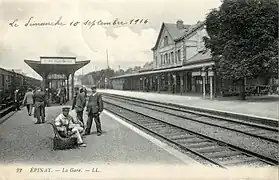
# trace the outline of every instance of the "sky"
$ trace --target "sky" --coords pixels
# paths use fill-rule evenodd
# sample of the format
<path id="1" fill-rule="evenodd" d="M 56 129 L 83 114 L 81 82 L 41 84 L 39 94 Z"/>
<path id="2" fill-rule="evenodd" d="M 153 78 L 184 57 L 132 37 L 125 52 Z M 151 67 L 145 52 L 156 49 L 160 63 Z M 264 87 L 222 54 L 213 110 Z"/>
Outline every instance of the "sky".
<path id="1" fill-rule="evenodd" d="M 174 23 L 178 20 L 183 20 L 184 24 L 194 24 L 201 20 L 205 19 L 206 15 L 212 8 L 216 8 L 221 4 L 220 0 L 85 0 L 81 1 L 75 0 L 32 0 L 0 0 L 0 67 L 10 69 L 20 69 L 28 75 L 32 77 L 42 79 L 39 75 L 23 62 L 25 59 L 32 60 L 39 60 L 39 56 L 76 56 L 78 60 L 90 60 L 89 64 L 75 73 L 78 74 L 84 74 L 107 67 L 107 60 L 106 49 L 108 53 L 109 66 L 117 71 L 120 65 L 121 70 L 136 66 L 142 66 L 147 62 L 152 61 L 152 53 L 151 48 L 154 46 L 160 30 L 161 24 L 164 22 Z M 129 25 L 109 26 L 96 25 L 92 27 L 82 24 L 88 20 L 93 21 L 113 22 L 116 18 L 120 21 L 129 21 L 133 19 L 147 19 L 147 24 L 141 23 Z M 66 26 L 46 27 L 23 26 L 32 17 L 33 22 L 55 22 L 62 16 L 61 22 Z M 9 24 L 17 20 L 18 27 L 13 27 Z M 72 21 L 80 23 L 76 26 L 69 26 Z"/>

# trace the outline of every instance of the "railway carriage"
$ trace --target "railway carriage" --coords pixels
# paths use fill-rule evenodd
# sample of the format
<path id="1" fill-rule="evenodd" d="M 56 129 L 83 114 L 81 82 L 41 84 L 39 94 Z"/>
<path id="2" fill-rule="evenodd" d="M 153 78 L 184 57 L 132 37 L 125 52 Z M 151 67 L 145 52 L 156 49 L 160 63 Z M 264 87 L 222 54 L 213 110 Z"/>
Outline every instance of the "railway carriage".
<path id="1" fill-rule="evenodd" d="M 13 98 L 13 93 L 16 88 L 18 88 L 20 89 L 22 93 L 21 96 L 24 96 L 24 91 L 25 93 L 26 89 L 30 87 L 33 88 L 41 85 L 41 81 L 34 78 L 29 77 L 12 71 L 1 68 L 0 69 L 0 104 L 4 104 L 7 102 L 11 101 Z"/>

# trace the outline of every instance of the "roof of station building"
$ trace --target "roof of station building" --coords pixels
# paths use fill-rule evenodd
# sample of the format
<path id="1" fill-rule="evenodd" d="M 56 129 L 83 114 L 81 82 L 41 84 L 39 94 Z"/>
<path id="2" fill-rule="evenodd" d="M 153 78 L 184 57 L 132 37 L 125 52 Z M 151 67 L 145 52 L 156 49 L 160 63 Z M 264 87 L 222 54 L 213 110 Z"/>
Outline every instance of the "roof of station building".
<path id="1" fill-rule="evenodd" d="M 45 64 L 40 61 L 34 60 L 24 60 L 24 62 L 28 65 L 41 76 L 43 77 L 44 73 L 61 74 L 62 74 L 68 75 L 74 72 L 83 67 L 89 63 L 90 63 L 90 60 L 80 61 L 76 61 L 73 63 L 65 64 L 61 64 L 49 63 Z M 44 58 L 63 59 L 72 59 L 76 57 L 56 57 L 44 56 L 40 58 Z"/>

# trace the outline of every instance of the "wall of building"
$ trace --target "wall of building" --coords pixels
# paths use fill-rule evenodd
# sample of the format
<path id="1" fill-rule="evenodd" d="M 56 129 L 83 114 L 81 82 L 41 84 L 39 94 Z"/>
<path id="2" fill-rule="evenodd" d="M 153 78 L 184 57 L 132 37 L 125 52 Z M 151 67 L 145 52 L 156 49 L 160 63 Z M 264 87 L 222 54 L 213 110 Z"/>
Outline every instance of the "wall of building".
<path id="1" fill-rule="evenodd" d="M 201 51 L 205 50 L 205 45 L 203 41 L 203 37 L 206 36 L 208 36 L 206 31 L 205 27 L 202 26 L 194 32 L 188 37 L 184 39 L 185 43 L 186 53 L 186 58 L 184 62 L 185 63 L 187 63 L 187 60 L 191 58 L 197 54 Z"/>
<path id="2" fill-rule="evenodd" d="M 114 89 L 119 90 L 123 90 L 123 88 L 124 80 L 122 79 L 114 79 L 112 80 L 111 81 L 113 90 Z"/>
<path id="3" fill-rule="evenodd" d="M 167 30 L 168 29 L 163 29 L 161 37 L 159 40 L 159 44 L 157 49 L 153 50 L 153 56 L 154 60 L 153 61 L 154 63 L 153 68 L 155 69 L 159 69 L 175 67 L 181 65 L 182 65 L 183 57 L 184 57 L 183 48 L 183 41 L 176 43 L 171 37 Z M 178 52 L 180 49 L 180 54 L 178 58 Z M 167 40 L 167 42 L 164 41 Z"/>

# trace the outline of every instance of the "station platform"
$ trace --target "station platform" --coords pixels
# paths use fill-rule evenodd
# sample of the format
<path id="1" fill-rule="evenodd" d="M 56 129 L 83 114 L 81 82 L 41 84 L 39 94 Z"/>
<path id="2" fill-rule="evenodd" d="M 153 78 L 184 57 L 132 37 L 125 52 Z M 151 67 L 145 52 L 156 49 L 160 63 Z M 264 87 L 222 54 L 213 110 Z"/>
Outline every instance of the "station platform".
<path id="1" fill-rule="evenodd" d="M 22 110 L 17 112 L 0 124 L 0 162 L 3 164 L 47 164 L 58 165 L 86 163 L 116 164 L 120 163 L 124 164 L 128 163 L 143 164 L 174 164 L 183 165 L 196 163 L 194 160 L 156 139 L 155 139 L 110 113 L 104 110 L 100 116 L 102 125 L 103 132 L 102 136 L 97 136 L 94 121 L 92 126 L 91 135 L 84 137 L 84 141 L 87 145 L 87 147 L 81 147 L 76 149 L 52 151 L 52 139 L 54 135 L 52 127 L 48 124 L 34 124 L 35 120 L 32 116 L 28 116 L 26 108 L 22 108 Z M 47 121 L 56 117 L 61 111 L 62 106 L 46 107 L 46 116 Z M 86 123 L 87 118 L 86 114 L 84 114 L 85 121 Z"/>
<path id="2" fill-rule="evenodd" d="M 181 95 L 165 94 L 150 92 L 127 91 L 106 89 L 98 89 L 99 92 L 107 93 L 132 97 L 167 103 L 189 106 L 200 108 L 215 110 L 235 113 L 244 115 L 261 117 L 263 118 L 267 118 L 279 121 L 279 96 L 271 96 L 262 98 L 260 97 L 254 99 L 242 101 L 238 100 L 226 99 L 221 100 L 217 99 L 210 100 L 208 99 L 203 99 L 202 96 L 191 96 Z"/>

